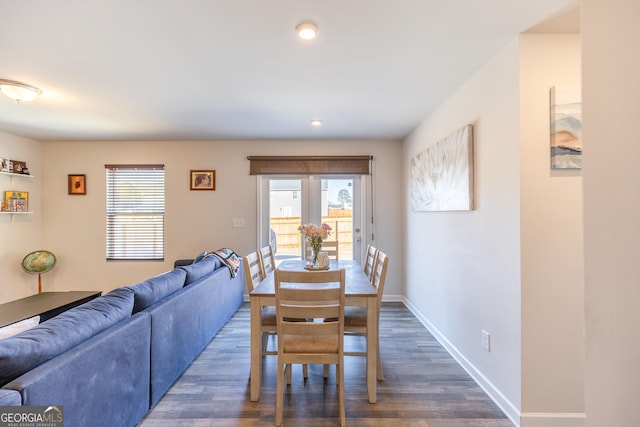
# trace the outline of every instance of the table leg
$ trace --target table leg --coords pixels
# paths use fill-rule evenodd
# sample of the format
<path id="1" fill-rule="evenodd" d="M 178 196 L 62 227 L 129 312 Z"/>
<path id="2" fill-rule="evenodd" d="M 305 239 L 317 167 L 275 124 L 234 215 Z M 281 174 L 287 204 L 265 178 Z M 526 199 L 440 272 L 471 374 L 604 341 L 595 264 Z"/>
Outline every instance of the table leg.
<path id="1" fill-rule="evenodd" d="M 260 341 L 261 329 L 260 321 L 261 323 L 260 303 L 258 297 L 250 298 L 251 304 L 251 368 L 250 375 L 251 397 L 251 401 L 258 401 L 260 396 L 261 376 L 261 345 Z"/>
<path id="2" fill-rule="evenodd" d="M 367 361 L 366 365 L 367 373 L 367 383 L 369 402 L 372 403 L 376 403 L 377 399 L 377 354 L 378 338 L 377 305 L 377 298 L 367 298 Z"/>

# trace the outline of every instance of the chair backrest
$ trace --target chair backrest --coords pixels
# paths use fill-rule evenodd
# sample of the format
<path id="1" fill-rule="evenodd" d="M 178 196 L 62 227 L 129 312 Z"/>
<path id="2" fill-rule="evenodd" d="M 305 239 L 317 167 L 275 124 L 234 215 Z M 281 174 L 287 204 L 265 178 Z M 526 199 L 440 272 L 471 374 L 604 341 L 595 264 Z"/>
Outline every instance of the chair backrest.
<path id="1" fill-rule="evenodd" d="M 377 301 L 379 307 L 381 303 L 384 287 L 389 259 L 387 255 L 383 252 L 379 250 L 377 256 L 373 274 L 373 278 L 372 282 L 373 286 L 377 289 Z"/>
<path id="2" fill-rule="evenodd" d="M 375 265 L 377 258 L 378 253 L 378 249 L 371 245 L 368 245 L 366 255 L 364 266 L 364 274 L 368 277 L 370 281 L 373 281 L 373 274 Z"/>
<path id="3" fill-rule="evenodd" d="M 243 258 L 245 277 L 247 284 L 247 288 L 249 293 L 253 291 L 253 289 L 266 277 L 263 273 L 261 264 L 258 252 L 255 251 L 248 254 Z"/>
<path id="4" fill-rule="evenodd" d="M 329 259 L 338 260 L 338 241 L 323 241 L 321 247 L 321 251 L 327 252 Z M 310 244 L 305 241 L 305 249 L 306 259 L 310 260 L 312 255 L 312 248 Z"/>
<path id="5" fill-rule="evenodd" d="M 267 245 L 259 250 L 259 255 L 262 268 L 262 272 L 265 277 L 271 272 L 275 269 L 275 261 L 271 246 Z"/>
<path id="6" fill-rule="evenodd" d="M 345 287 L 345 269 L 318 272 L 296 271 L 287 271 L 276 269 L 274 273 L 276 316 L 278 339 L 278 351 L 279 357 L 284 357 L 288 354 L 293 354 L 299 357 L 298 364 L 313 360 L 309 363 L 335 363 L 335 359 L 329 357 L 343 354 Z M 302 339 L 306 341 L 313 341 L 314 337 L 319 337 L 319 341 L 330 344 L 324 347 L 322 352 L 305 353 L 296 342 Z M 328 321 L 308 321 L 311 319 L 333 319 Z M 328 358 L 323 360 L 323 354 Z"/>

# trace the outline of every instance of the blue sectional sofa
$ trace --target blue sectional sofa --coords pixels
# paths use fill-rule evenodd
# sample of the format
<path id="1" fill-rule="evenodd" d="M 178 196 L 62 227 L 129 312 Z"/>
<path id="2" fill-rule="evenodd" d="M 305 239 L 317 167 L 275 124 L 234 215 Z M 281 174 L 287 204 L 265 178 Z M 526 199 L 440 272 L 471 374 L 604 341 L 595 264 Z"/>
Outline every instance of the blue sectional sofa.
<path id="1" fill-rule="evenodd" d="M 0 406 L 63 406 L 65 427 L 103 426 L 108 427 L 131 427 L 136 425 L 197 356 L 242 304 L 244 285 L 242 268 L 235 275 L 215 257 L 208 257 L 194 264 L 179 266 L 170 271 L 137 284 L 116 289 L 91 301 L 67 311 L 27 331 L 0 341 Z"/>

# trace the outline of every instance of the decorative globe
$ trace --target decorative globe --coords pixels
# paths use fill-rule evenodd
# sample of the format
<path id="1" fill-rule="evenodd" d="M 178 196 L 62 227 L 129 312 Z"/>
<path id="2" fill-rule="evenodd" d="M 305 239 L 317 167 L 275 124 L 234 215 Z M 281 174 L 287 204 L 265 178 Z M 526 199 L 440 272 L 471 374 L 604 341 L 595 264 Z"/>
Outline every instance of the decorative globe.
<path id="1" fill-rule="evenodd" d="M 36 274 L 43 273 L 47 272 L 53 268 L 56 262 L 56 258 L 54 254 L 48 251 L 44 250 L 38 250 L 40 251 L 35 251 L 26 255 L 22 261 L 22 265 L 23 269 L 27 272 Z"/>

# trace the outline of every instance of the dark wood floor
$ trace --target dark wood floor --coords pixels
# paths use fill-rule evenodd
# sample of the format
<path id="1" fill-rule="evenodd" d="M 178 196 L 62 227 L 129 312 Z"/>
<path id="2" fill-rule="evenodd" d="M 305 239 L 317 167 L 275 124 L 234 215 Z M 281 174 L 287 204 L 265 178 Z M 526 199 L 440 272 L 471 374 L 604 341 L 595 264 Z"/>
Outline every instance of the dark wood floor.
<path id="1" fill-rule="evenodd" d="M 381 312 L 380 335 L 385 381 L 378 382 L 378 403 L 369 405 L 367 398 L 364 357 L 345 357 L 345 376 L 347 425 L 351 427 L 389 426 L 400 427 L 514 427 L 493 402 L 408 310 L 402 303 L 384 303 Z M 244 304 L 141 423 L 139 427 L 227 427 L 274 426 L 276 375 L 276 356 L 267 356 L 264 360 L 263 378 L 260 402 L 251 402 L 249 397 L 250 343 L 250 313 L 248 304 Z M 331 369 L 329 379 L 324 381 L 321 365 L 309 366 L 309 379 L 303 380 L 300 366 L 294 366 L 292 385 L 286 390 L 284 420 L 284 426 L 307 427 L 338 426 L 335 371 Z M 364 348 L 364 339 L 348 338 L 344 348 Z"/>

